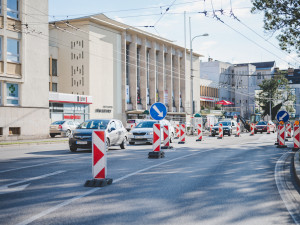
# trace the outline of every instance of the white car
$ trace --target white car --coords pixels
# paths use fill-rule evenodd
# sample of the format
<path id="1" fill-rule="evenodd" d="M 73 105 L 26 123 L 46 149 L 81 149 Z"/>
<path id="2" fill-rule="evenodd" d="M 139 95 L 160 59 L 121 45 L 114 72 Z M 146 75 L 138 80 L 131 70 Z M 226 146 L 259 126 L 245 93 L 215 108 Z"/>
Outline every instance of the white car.
<path id="1" fill-rule="evenodd" d="M 141 143 L 152 144 L 153 140 L 153 125 L 158 122 L 154 120 L 146 120 L 144 121 L 139 123 L 136 127 L 131 130 L 128 136 L 128 138 L 129 144 L 133 145 L 136 143 Z M 163 126 L 168 125 L 169 127 L 170 142 L 173 142 L 173 140 L 175 136 L 175 130 L 173 126 L 171 125 L 169 121 L 165 120 L 161 120 L 160 122 L 161 128 L 161 138 L 163 141 Z"/>
<path id="2" fill-rule="evenodd" d="M 144 120 L 141 119 L 131 119 L 127 120 L 126 126 L 126 130 L 129 131 L 135 127 L 137 127 L 135 126 Z"/>

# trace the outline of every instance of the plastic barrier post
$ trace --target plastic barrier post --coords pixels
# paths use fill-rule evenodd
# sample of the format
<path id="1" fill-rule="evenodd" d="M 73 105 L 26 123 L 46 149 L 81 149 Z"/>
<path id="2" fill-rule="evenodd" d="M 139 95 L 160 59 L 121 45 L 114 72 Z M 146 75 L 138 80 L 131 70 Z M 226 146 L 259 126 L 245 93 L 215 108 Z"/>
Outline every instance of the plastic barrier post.
<path id="1" fill-rule="evenodd" d="M 279 125 L 279 142 L 277 148 L 286 148 L 287 146 L 285 144 L 285 125 Z"/>
<path id="2" fill-rule="evenodd" d="M 153 125 L 153 143 L 152 145 L 153 151 L 148 153 L 148 158 L 162 158 L 164 157 L 164 153 L 165 152 L 161 151 L 161 127 L 159 123 L 157 123 Z"/>
<path id="3" fill-rule="evenodd" d="M 223 139 L 223 126 L 221 122 L 219 125 L 219 135 L 218 139 Z"/>
<path id="4" fill-rule="evenodd" d="M 92 136 L 92 169 L 93 177 L 94 179 L 86 181 L 84 186 L 87 187 L 101 187 L 112 184 L 113 180 L 114 179 L 108 178 L 106 177 L 107 173 L 107 153 L 106 148 L 107 150 L 106 141 L 106 135 L 104 130 L 100 130 L 102 131 L 93 131 Z"/>
<path id="5" fill-rule="evenodd" d="M 210 135 L 212 132 L 213 125 L 211 124 L 210 124 Z"/>
<path id="6" fill-rule="evenodd" d="M 240 123 L 237 123 L 237 132 L 235 136 L 236 137 L 240 137 L 241 136 L 240 133 Z"/>
<path id="7" fill-rule="evenodd" d="M 178 144 L 185 144 L 185 124 L 181 124 L 180 127 L 180 142 L 179 140 Z"/>
<path id="8" fill-rule="evenodd" d="M 179 124 L 176 124 L 176 128 L 175 126 L 176 132 L 175 139 L 179 139 L 180 135 L 180 128 Z"/>
<path id="9" fill-rule="evenodd" d="M 163 147 L 162 145 L 161 149 L 170 149 L 174 147 L 170 146 L 170 140 L 169 127 L 170 126 L 167 125 L 163 126 Z"/>
<path id="10" fill-rule="evenodd" d="M 198 135 L 196 141 L 202 141 L 203 140 L 202 129 L 202 124 L 201 123 L 197 125 L 198 129 L 197 127 L 198 133 Z"/>
<path id="11" fill-rule="evenodd" d="M 294 128 L 293 136 L 294 140 L 294 147 L 292 148 L 294 152 L 295 151 L 296 151 L 300 149 L 300 132 L 299 121 L 297 121 L 296 123 L 295 121 Z"/>
<path id="12" fill-rule="evenodd" d="M 276 128 L 277 138 L 275 144 L 276 145 L 280 144 L 279 143 L 279 124 Z"/>
<path id="13" fill-rule="evenodd" d="M 271 124 L 267 123 L 267 134 L 270 134 L 270 125 Z"/>
<path id="14" fill-rule="evenodd" d="M 291 125 L 292 124 L 288 123 L 286 125 L 286 138 L 291 138 Z"/>
<path id="15" fill-rule="evenodd" d="M 251 128 L 251 132 L 250 136 L 254 136 L 255 132 L 254 131 L 255 126 L 254 123 L 251 123 L 250 128 Z"/>

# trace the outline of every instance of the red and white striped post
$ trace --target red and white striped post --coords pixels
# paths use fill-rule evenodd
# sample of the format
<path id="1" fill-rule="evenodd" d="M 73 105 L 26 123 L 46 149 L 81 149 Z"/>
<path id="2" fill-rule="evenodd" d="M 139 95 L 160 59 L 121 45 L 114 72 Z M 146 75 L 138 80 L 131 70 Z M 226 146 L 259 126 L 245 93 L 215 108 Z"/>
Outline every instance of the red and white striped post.
<path id="1" fill-rule="evenodd" d="M 180 127 L 180 139 L 178 143 L 179 144 L 185 144 L 185 124 L 181 124 Z"/>
<path id="2" fill-rule="evenodd" d="M 278 145 L 279 143 L 279 123 L 276 128 L 277 135 L 277 139 L 276 140 L 275 145 Z"/>
<path id="3" fill-rule="evenodd" d="M 176 135 L 175 139 L 179 139 L 180 135 L 180 125 L 178 124 L 176 124 Z"/>
<path id="4" fill-rule="evenodd" d="M 170 145 L 170 140 L 169 127 L 170 126 L 167 125 L 163 126 L 163 147 L 162 145 L 161 149 L 170 149 L 173 147 L 171 146 Z"/>
<path id="5" fill-rule="evenodd" d="M 300 132 L 299 121 L 295 121 L 294 126 L 294 130 L 293 134 L 294 140 L 294 145 L 293 150 L 295 151 L 300 149 Z"/>
<path id="6" fill-rule="evenodd" d="M 223 139 L 223 127 L 222 123 L 219 123 L 219 135 L 218 139 Z"/>
<path id="7" fill-rule="evenodd" d="M 202 129 L 202 124 L 201 123 L 197 125 L 198 135 L 196 141 L 202 141 L 203 140 Z"/>
<path id="8" fill-rule="evenodd" d="M 285 125 L 283 124 L 284 125 L 280 125 L 278 126 L 279 130 L 279 142 L 277 147 L 280 148 L 286 148 L 287 146 L 285 144 Z"/>
<path id="9" fill-rule="evenodd" d="M 251 123 L 250 125 L 251 131 L 250 136 L 254 136 L 254 132 L 255 134 L 254 130 L 255 126 L 254 123 Z"/>
<path id="10" fill-rule="evenodd" d="M 164 157 L 164 153 L 165 152 L 161 151 L 161 128 L 160 123 L 155 123 L 153 126 L 153 143 L 152 145 L 153 151 L 148 153 L 148 158 L 160 158 Z"/>
<path id="11" fill-rule="evenodd" d="M 287 123 L 286 126 L 286 138 L 291 138 L 292 137 L 291 134 L 292 133 L 291 130 L 291 123 Z"/>
<path id="12" fill-rule="evenodd" d="M 237 123 L 237 132 L 235 136 L 236 137 L 240 137 L 241 136 L 240 133 L 240 123 Z"/>
<path id="13" fill-rule="evenodd" d="M 104 130 L 100 130 L 102 131 L 93 131 L 92 136 L 92 168 L 93 180 L 90 180 L 86 181 L 85 186 L 88 187 L 100 187 L 108 185 L 112 183 L 112 179 L 106 177 L 107 175 L 107 157 L 106 134 Z"/>
<path id="14" fill-rule="evenodd" d="M 267 134 L 270 134 L 270 125 L 268 121 L 267 126 Z"/>
<path id="15" fill-rule="evenodd" d="M 212 133 L 213 124 L 210 124 L 210 133 Z"/>

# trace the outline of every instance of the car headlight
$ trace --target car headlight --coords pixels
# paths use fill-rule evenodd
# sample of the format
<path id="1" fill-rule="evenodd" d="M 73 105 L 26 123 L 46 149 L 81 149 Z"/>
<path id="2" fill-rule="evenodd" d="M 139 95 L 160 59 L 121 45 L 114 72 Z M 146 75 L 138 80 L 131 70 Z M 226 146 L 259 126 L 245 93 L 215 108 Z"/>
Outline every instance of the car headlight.
<path id="1" fill-rule="evenodd" d="M 147 132 L 147 135 L 153 135 L 153 132 Z"/>
<path id="2" fill-rule="evenodd" d="M 130 132 L 128 132 L 128 135 L 132 135 L 132 133 Z"/>

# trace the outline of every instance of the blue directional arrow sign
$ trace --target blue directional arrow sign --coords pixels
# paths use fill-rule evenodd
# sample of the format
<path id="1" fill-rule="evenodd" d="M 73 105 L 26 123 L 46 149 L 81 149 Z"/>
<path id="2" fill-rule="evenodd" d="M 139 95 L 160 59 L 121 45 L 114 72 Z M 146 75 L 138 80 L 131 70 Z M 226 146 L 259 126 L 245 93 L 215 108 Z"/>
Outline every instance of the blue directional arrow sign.
<path id="1" fill-rule="evenodd" d="M 155 120 L 160 120 L 164 119 L 167 113 L 167 111 L 166 106 L 162 103 L 159 102 L 155 103 L 151 106 L 150 111 L 150 116 Z"/>
<path id="2" fill-rule="evenodd" d="M 286 123 L 289 119 L 289 115 L 287 111 L 280 111 L 278 112 L 276 118 L 277 116 L 277 120 L 278 122 L 282 121 Z"/>

